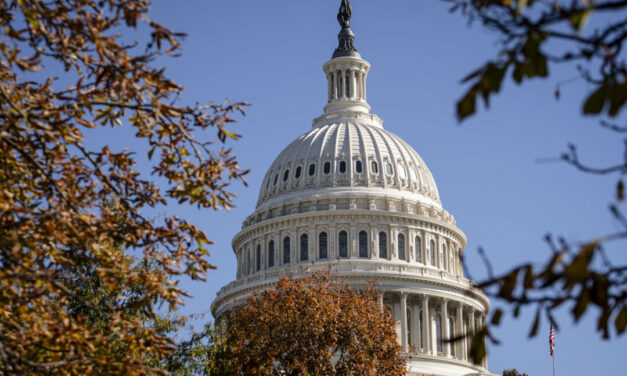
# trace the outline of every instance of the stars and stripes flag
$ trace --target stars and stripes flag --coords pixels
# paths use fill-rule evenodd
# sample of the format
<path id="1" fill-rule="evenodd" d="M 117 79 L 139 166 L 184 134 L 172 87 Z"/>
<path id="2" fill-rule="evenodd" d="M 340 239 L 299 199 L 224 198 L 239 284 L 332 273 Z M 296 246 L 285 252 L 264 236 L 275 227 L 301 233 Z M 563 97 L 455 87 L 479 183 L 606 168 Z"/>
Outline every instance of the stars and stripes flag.
<path id="1" fill-rule="evenodd" d="M 554 331 L 552 327 L 551 326 L 549 338 L 550 354 L 552 356 L 554 355 L 555 339 Z"/>

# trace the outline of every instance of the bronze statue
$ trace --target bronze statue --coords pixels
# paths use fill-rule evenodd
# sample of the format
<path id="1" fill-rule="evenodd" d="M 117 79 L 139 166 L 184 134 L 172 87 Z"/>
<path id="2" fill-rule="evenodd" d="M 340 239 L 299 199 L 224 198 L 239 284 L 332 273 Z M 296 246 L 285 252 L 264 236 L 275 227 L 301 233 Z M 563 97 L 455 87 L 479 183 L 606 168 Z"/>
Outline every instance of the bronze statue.
<path id="1" fill-rule="evenodd" d="M 351 28 L 350 27 L 350 19 L 352 14 L 352 10 L 351 5 L 349 0 L 343 0 L 340 7 L 337 17 L 338 21 L 343 29 Z"/>

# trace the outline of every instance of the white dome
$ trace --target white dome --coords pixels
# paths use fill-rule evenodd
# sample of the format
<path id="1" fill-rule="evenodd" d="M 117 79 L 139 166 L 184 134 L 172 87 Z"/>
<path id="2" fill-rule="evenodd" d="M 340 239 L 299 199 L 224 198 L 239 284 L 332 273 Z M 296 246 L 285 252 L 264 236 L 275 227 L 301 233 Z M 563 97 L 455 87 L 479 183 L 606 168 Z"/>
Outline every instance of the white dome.
<path id="1" fill-rule="evenodd" d="M 337 113 L 324 115 L 315 120 L 313 129 L 299 137 L 285 148 L 275 160 L 266 174 L 261 187 L 257 205 L 258 209 L 308 197 L 315 193 L 317 197 L 340 196 L 348 190 L 352 194 L 402 199 L 407 202 L 419 203 L 440 209 L 442 208 L 435 182 L 429 169 L 415 150 L 399 137 L 381 127 L 381 120 L 375 115 L 356 112 L 348 113 L 344 112 L 341 117 Z"/>

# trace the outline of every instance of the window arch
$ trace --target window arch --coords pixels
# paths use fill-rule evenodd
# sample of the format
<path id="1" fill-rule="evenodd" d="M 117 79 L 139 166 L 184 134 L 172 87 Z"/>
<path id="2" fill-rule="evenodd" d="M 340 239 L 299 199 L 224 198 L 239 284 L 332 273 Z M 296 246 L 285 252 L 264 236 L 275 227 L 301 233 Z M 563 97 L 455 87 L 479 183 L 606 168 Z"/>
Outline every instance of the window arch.
<path id="1" fill-rule="evenodd" d="M 377 174 L 378 172 L 378 165 L 376 161 L 372 161 L 371 164 L 371 169 L 373 173 Z"/>
<path id="2" fill-rule="evenodd" d="M 256 271 L 260 271 L 261 267 L 261 245 L 257 245 L 256 254 Z"/>
<path id="3" fill-rule="evenodd" d="M 290 237 L 288 236 L 286 236 L 283 241 L 283 263 L 286 264 L 290 263 L 290 253 L 291 255 L 290 248 Z"/>
<path id="4" fill-rule="evenodd" d="M 308 235 L 306 234 L 302 234 L 300 240 L 300 261 L 307 261 L 308 259 Z"/>
<path id="5" fill-rule="evenodd" d="M 440 353 L 442 352 L 443 343 L 442 342 L 442 324 L 441 320 L 440 315 L 438 312 L 435 317 L 436 335 L 436 340 L 437 352 Z"/>
<path id="6" fill-rule="evenodd" d="M 421 241 L 420 237 L 416 236 L 415 239 L 415 246 L 416 262 L 422 263 Z"/>
<path id="7" fill-rule="evenodd" d="M 406 260 L 405 251 L 405 239 L 404 234 L 400 233 L 399 233 L 397 238 L 398 258 L 402 260 Z"/>
<path id="8" fill-rule="evenodd" d="M 320 259 L 324 259 L 328 258 L 328 237 L 326 232 L 321 232 L 319 235 L 319 257 Z"/>
<path id="9" fill-rule="evenodd" d="M 362 162 L 359 160 L 358 159 L 355 163 L 355 169 L 357 173 L 362 173 L 363 169 L 362 166 Z"/>
<path id="10" fill-rule="evenodd" d="M 381 231 L 379 234 L 379 257 L 383 259 L 387 259 L 387 235 L 385 232 Z"/>
<path id="11" fill-rule="evenodd" d="M 274 265 L 275 252 L 274 245 L 274 241 L 272 240 L 271 239 L 268 245 L 268 267 L 273 267 Z"/>
<path id="12" fill-rule="evenodd" d="M 434 240 L 431 240 L 430 243 L 430 255 L 429 253 L 430 259 L 430 264 L 433 266 L 437 265 L 436 264 L 435 253 L 435 244 Z"/>
<path id="13" fill-rule="evenodd" d="M 366 231 L 360 231 L 359 234 L 359 257 L 366 258 L 368 257 L 368 236 Z"/>
<path id="14" fill-rule="evenodd" d="M 339 165 L 339 169 L 340 173 L 345 173 L 346 171 L 346 163 L 345 161 L 341 161 Z"/>
<path id="15" fill-rule="evenodd" d="M 295 171 L 295 179 L 299 179 L 301 175 L 301 166 L 298 166 Z"/>
<path id="16" fill-rule="evenodd" d="M 309 165 L 309 170 L 308 172 L 309 176 L 313 176 L 315 173 L 315 167 L 316 167 L 315 163 L 313 163 Z"/>
<path id="17" fill-rule="evenodd" d="M 346 258 L 348 258 L 348 239 L 347 232 L 342 230 L 339 234 L 338 238 L 339 248 L 339 257 Z"/>
<path id="18" fill-rule="evenodd" d="M 330 162 L 325 162 L 323 166 L 323 170 L 324 174 L 329 174 L 331 169 L 331 166 Z"/>

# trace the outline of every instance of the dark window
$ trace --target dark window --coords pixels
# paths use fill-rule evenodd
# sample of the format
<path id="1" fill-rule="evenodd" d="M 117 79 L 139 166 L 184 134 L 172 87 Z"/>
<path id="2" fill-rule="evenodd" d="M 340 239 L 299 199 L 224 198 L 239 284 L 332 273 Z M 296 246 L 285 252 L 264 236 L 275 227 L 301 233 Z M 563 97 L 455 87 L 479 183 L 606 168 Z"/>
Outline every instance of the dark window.
<path id="1" fill-rule="evenodd" d="M 315 173 L 315 163 L 314 165 L 313 163 L 309 165 L 309 170 L 308 172 L 309 176 L 313 176 Z"/>
<path id="2" fill-rule="evenodd" d="M 270 178 L 272 177 L 269 177 L 267 182 L 266 189 L 268 189 L 272 179 Z"/>
<path id="3" fill-rule="evenodd" d="M 287 169 L 287 171 L 286 169 L 284 173 L 283 180 L 284 182 L 287 181 L 287 180 L 289 176 L 289 169 Z"/>
<path id="4" fill-rule="evenodd" d="M 366 258 L 368 257 L 368 236 L 366 231 L 362 231 L 360 232 L 359 233 L 359 257 Z"/>
<path id="5" fill-rule="evenodd" d="M 303 234 L 302 236 L 301 234 L 300 245 L 300 261 L 304 261 L 308 260 L 308 236 L 307 234 Z"/>
<path id="6" fill-rule="evenodd" d="M 322 259 L 326 259 L 328 256 L 328 250 L 327 252 L 328 246 L 328 240 L 327 233 L 322 231 L 319 235 L 319 258 Z"/>
<path id="7" fill-rule="evenodd" d="M 387 174 L 392 175 L 393 173 L 393 169 L 391 164 L 389 163 L 387 163 L 386 166 L 386 170 Z"/>
<path id="8" fill-rule="evenodd" d="M 330 166 L 331 168 L 330 162 L 325 162 L 323 168 L 323 170 L 325 174 L 329 174 L 330 172 Z"/>
<path id="9" fill-rule="evenodd" d="M 422 262 L 421 244 L 421 240 L 417 235 L 415 238 L 415 243 L 416 261 L 418 262 Z"/>
<path id="10" fill-rule="evenodd" d="M 298 166 L 296 169 L 295 174 L 295 178 L 298 179 L 301 175 L 301 166 Z"/>
<path id="11" fill-rule="evenodd" d="M 341 161 L 339 165 L 339 169 L 340 173 L 345 173 L 346 171 L 346 163 L 345 161 Z"/>
<path id="12" fill-rule="evenodd" d="M 345 258 L 349 257 L 348 256 L 348 251 L 347 232 L 342 230 L 339 234 L 339 256 Z"/>
<path id="13" fill-rule="evenodd" d="M 361 161 L 356 161 L 355 166 L 356 172 L 358 173 L 362 173 L 362 165 Z"/>
<path id="14" fill-rule="evenodd" d="M 430 264 L 434 266 L 436 265 L 435 252 L 435 244 L 433 240 L 431 240 L 430 243 Z"/>
<path id="15" fill-rule="evenodd" d="M 371 164 L 371 168 L 372 172 L 376 174 L 377 172 L 378 174 L 378 165 L 376 161 L 372 161 Z"/>
<path id="16" fill-rule="evenodd" d="M 276 185 L 278 178 L 278 173 L 276 174 L 275 175 L 273 184 Z"/>
<path id="17" fill-rule="evenodd" d="M 436 336 L 437 352 L 442 352 L 442 325 L 440 317 L 439 313 L 438 315 L 437 313 L 435 318 L 436 332 Z"/>
<path id="18" fill-rule="evenodd" d="M 256 256 L 256 269 L 258 272 L 261 268 L 261 245 L 257 245 Z"/>
<path id="19" fill-rule="evenodd" d="M 274 249 L 274 242 L 272 239 L 269 243 L 268 248 L 268 267 L 273 267 L 274 265 L 275 250 Z"/>
<path id="20" fill-rule="evenodd" d="M 403 260 L 407 259 L 405 257 L 405 238 L 403 234 L 398 234 L 398 255 L 399 259 Z"/>
<path id="21" fill-rule="evenodd" d="M 290 239 L 289 237 L 285 237 L 283 243 L 283 263 L 286 264 L 290 263 Z"/>
<path id="22" fill-rule="evenodd" d="M 387 234 L 384 232 L 380 232 L 379 235 L 379 257 L 383 259 L 387 259 Z"/>

